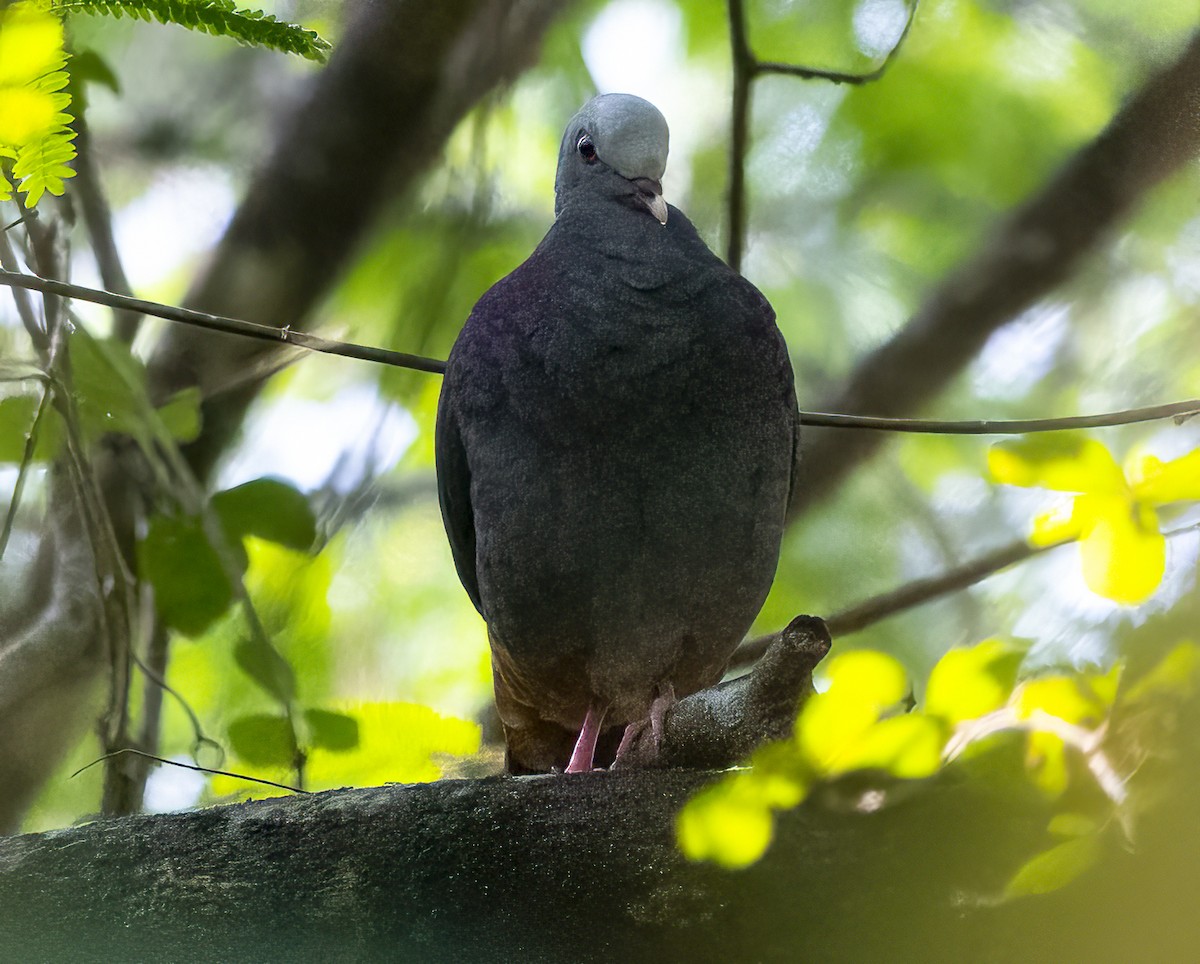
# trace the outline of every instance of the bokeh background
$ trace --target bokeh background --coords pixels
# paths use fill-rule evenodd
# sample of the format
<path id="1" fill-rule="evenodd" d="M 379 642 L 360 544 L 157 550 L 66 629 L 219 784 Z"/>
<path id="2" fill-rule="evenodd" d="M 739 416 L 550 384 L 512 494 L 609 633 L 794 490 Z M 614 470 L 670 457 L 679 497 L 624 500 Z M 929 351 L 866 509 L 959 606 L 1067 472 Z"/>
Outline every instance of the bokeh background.
<path id="1" fill-rule="evenodd" d="M 1129 96 L 1181 50 L 1198 21 L 1195 0 L 922 0 L 901 50 L 879 81 L 858 86 L 770 75 L 754 81 L 746 171 L 749 203 L 743 273 L 771 299 L 791 351 L 802 410 L 832 395 L 862 357 L 904 326 L 936 283 L 983 245 L 1005 216 L 1101 130 Z M 438 377 L 314 354 L 273 376 L 213 479 L 218 490 L 269 474 L 312 496 L 322 538 L 314 555 L 251 539 L 247 586 L 295 675 L 302 701 L 356 718 L 359 738 L 351 749 L 312 749 L 306 776 L 310 789 L 494 772 L 500 762 L 490 726 L 490 675 L 484 626 L 457 581 L 439 515 L 433 478 L 432 436 Z M 477 297 L 529 254 L 552 221 L 554 165 L 563 122 L 594 92 L 631 91 L 658 104 L 672 127 L 665 191 L 718 253 L 727 246 L 731 66 L 726 5 L 710 0 L 575 2 L 551 26 L 534 63 L 509 86 L 488 94 L 453 132 L 437 165 L 398 198 L 382 201 L 375 226 L 319 309 L 315 330 L 326 336 L 444 358 Z M 70 22 L 74 49 L 96 51 L 111 68 L 120 89 L 89 85 L 88 121 L 121 255 L 133 289 L 140 297 L 180 304 L 320 65 L 157 24 L 78 17 Z M 998 331 L 923 414 L 946 418 L 1034 418 L 1128 408 L 1200 395 L 1200 167 L 1192 162 L 1156 189 L 1066 283 Z M 757 631 L 773 632 L 798 613 L 828 614 L 1026 535 L 1033 517 L 1065 496 L 992 484 L 986 472 L 987 438 L 898 435 L 793 523 Z M 1029 645 L 1026 667 L 1105 666 L 1124 654 L 1162 651 L 1194 631 L 1198 532 L 1169 539 L 1165 581 L 1146 603 L 1125 607 L 1086 588 L 1076 548 L 1061 548 L 836 642 L 839 649 L 867 646 L 898 655 L 918 682 L 946 649 L 997 635 Z M 176 759 L 287 781 L 289 772 L 235 739 L 239 720 L 273 711 L 274 701 L 236 663 L 239 621 L 231 614 L 197 637 L 172 641 L 168 680 L 181 699 L 165 700 L 161 752 Z M 746 0 L 750 44 L 759 58 L 855 73 L 872 70 L 899 39 L 909 13 L 902 0 Z M 100 767 L 68 777 L 101 753 L 96 737 L 82 736 L 25 822 L 30 831 L 66 824 L 97 809 Z M 226 778 L 162 767 L 150 775 L 145 806 L 155 812 L 271 791 Z M 1162 423 L 1095 432 L 1119 460 L 1136 445 L 1169 459 L 1200 446 L 1200 425 Z M 337 42 L 348 12 L 340 3 L 302 1 L 264 6 Z M 0 297 L 0 349 L 17 357 L 28 353 L 10 298 Z M 101 287 L 85 234 L 76 229 L 70 279 Z M 332 215 L 348 195 L 377 187 L 332 179 L 324 202 Z M 77 302 L 79 316 L 99 336 L 112 326 L 107 310 Z M 35 474 L 24 539 L 33 539 L 45 472 Z M 167 322 L 145 321 L 134 349 L 148 355 Z M 196 742 L 196 728 L 181 700 L 226 756 Z M 0 494 L 11 493 L 16 467 L 0 468 Z"/>

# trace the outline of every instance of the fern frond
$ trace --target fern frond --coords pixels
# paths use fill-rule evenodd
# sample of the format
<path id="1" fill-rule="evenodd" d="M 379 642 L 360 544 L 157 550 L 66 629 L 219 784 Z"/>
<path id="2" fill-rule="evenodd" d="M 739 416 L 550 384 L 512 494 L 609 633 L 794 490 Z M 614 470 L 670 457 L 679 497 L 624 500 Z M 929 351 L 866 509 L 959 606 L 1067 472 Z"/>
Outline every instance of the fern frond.
<path id="1" fill-rule="evenodd" d="M 13 171 L 14 176 L 19 179 L 21 191 L 25 194 L 25 208 L 33 208 L 46 192 L 60 197 L 65 191 L 64 180 L 75 176 L 75 171 L 67 164 L 77 156 L 73 143 L 75 132 L 65 125 L 18 149 Z M 69 115 L 61 115 L 70 121 Z"/>
<path id="2" fill-rule="evenodd" d="M 25 194 L 24 205 L 32 209 L 46 192 L 61 196 L 65 179 L 75 175 L 69 164 L 75 157 L 71 114 L 66 113 L 72 100 L 66 89 L 69 79 L 65 66 L 68 61 L 61 20 L 41 2 L 22 2 L 0 7 L 0 155 L 4 169 L 0 171 L 0 201 L 11 200 L 17 188 Z"/>
<path id="3" fill-rule="evenodd" d="M 295 24 L 287 23 L 261 11 L 239 10 L 232 0 L 50 0 L 50 8 L 67 14 L 74 12 L 149 20 L 153 19 L 165 24 L 174 24 L 218 36 L 230 37 L 243 44 L 264 47 L 287 53 L 294 53 L 314 61 L 323 62 L 330 47 L 316 32 Z"/>

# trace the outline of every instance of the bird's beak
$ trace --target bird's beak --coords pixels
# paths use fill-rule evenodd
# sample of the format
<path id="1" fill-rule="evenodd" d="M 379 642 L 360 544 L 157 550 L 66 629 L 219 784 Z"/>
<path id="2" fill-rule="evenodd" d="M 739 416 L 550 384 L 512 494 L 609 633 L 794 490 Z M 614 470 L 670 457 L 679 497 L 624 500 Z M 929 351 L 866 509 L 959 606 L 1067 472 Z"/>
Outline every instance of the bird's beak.
<path id="1" fill-rule="evenodd" d="M 668 214 L 668 207 L 662 195 L 662 186 L 660 180 L 644 177 L 630 179 L 638 191 L 637 200 L 663 225 L 667 224 Z"/>

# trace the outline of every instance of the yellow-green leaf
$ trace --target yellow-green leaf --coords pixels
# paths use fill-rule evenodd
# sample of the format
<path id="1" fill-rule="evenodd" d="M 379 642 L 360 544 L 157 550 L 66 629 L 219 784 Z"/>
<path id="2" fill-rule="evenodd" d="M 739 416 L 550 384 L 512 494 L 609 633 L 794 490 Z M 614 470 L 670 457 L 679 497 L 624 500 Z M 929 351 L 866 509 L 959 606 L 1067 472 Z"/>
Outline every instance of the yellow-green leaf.
<path id="1" fill-rule="evenodd" d="M 852 695 L 857 699 L 881 709 L 891 706 L 903 699 L 908 691 L 907 674 L 902 664 L 890 655 L 872 650 L 854 650 L 837 656 L 830 660 L 825 674 L 829 682 L 829 689 L 825 695 L 840 689 L 845 695 Z"/>
<path id="2" fill-rule="evenodd" d="M 1077 497 L 1065 505 L 1057 506 L 1036 516 L 1034 520 L 1029 540 L 1032 545 L 1042 547 L 1049 546 L 1079 538 L 1088 520 L 1075 510 L 1080 498 Z"/>
<path id="3" fill-rule="evenodd" d="M 1050 799 L 1056 799 L 1064 793 L 1069 781 L 1065 744 L 1059 736 L 1046 731 L 1033 731 L 1028 736 L 1025 761 L 1035 785 Z"/>
<path id="4" fill-rule="evenodd" d="M 1085 531 L 1080 542 L 1085 582 L 1094 593 L 1124 604 L 1136 605 L 1150 597 L 1160 584 L 1165 570 L 1166 549 L 1165 539 L 1158 528 L 1157 514 L 1148 506 L 1121 502 L 1115 498 L 1104 500 L 1108 506 L 1102 511 L 1098 511 L 1090 528 Z"/>
<path id="5" fill-rule="evenodd" d="M 999 639 L 990 639 L 968 648 L 958 648 L 948 651 L 935 666 L 930 675 L 925 694 L 924 712 L 943 719 L 952 726 L 964 720 L 978 718 L 1003 706 L 1012 691 L 1018 668 L 1023 657 L 1022 651 Z"/>
<path id="6" fill-rule="evenodd" d="M 882 720 L 862 732 L 856 740 L 849 742 L 828 774 L 833 775 L 864 769 L 882 769 L 900 778 L 912 779 L 930 776 L 939 769 L 944 741 L 943 730 L 936 721 L 919 714 L 908 714 Z"/>
<path id="7" fill-rule="evenodd" d="M 1018 718 L 1029 719 L 1038 711 L 1076 725 L 1094 729 L 1108 716 L 1119 670 L 1114 667 L 1114 672 L 1094 678 L 1100 683 L 1096 686 L 1087 678 L 1077 676 L 1055 675 L 1025 681 L 1017 689 L 1014 702 Z"/>
<path id="8" fill-rule="evenodd" d="M 1057 433 L 1046 434 L 997 443 L 988 452 L 988 468 L 994 482 L 1025 487 L 1039 487 L 1068 492 L 1124 492 L 1127 488 L 1124 475 L 1106 447 L 1096 440 Z"/>
<path id="9" fill-rule="evenodd" d="M 65 58 L 63 47 L 63 26 L 57 16 L 41 9 L 34 3 L 16 3 L 0 13 L 0 85 L 24 85 L 61 65 Z"/>
<path id="10" fill-rule="evenodd" d="M 26 87 L 0 87 L 0 143 L 21 146 L 45 135 L 55 126 L 55 120 L 58 112 L 51 94 Z"/>
<path id="11" fill-rule="evenodd" d="M 1187 698 L 1194 692 L 1200 671 L 1200 646 L 1185 640 L 1172 648 L 1153 668 L 1134 683 L 1124 695 L 1123 702 L 1130 703 L 1146 699 L 1158 699 L 1162 697 Z"/>
<path id="12" fill-rule="evenodd" d="M 679 815 L 676 828 L 679 847 L 690 860 L 710 860 L 728 868 L 743 868 L 759 859 L 765 851 L 773 836 L 773 821 L 770 808 L 764 804 L 754 787 L 750 771 L 734 776 L 704 790 L 687 803 Z"/>
<path id="13" fill-rule="evenodd" d="M 861 734 L 878 720 L 884 711 L 896 705 L 907 693 L 906 673 L 900 663 L 886 654 L 867 650 L 844 653 L 832 660 L 828 668 L 829 689 L 813 697 L 806 703 L 797 721 L 796 732 L 799 747 L 814 769 L 821 773 L 840 772 L 842 755 L 850 752 Z"/>
<path id="14" fill-rule="evenodd" d="M 1180 458 L 1165 462 L 1152 455 L 1139 453 L 1131 456 L 1127 461 L 1126 472 L 1135 497 L 1139 500 L 1154 505 L 1160 505 L 1175 502 L 1200 500 L 1200 448 Z"/>
<path id="15" fill-rule="evenodd" d="M 1093 834 L 1068 840 L 1037 855 L 1025 863 L 1009 882 L 1004 893 L 1005 899 L 1042 894 L 1057 890 L 1070 883 L 1097 862 L 1100 852 L 1098 840 Z"/>

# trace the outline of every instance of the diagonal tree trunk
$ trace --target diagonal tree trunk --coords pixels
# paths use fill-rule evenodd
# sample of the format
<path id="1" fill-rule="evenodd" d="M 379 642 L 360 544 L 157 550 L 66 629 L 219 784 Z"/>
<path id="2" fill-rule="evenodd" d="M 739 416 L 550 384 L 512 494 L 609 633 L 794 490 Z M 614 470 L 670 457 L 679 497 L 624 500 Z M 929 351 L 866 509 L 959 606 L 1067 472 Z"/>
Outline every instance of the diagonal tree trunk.
<path id="1" fill-rule="evenodd" d="M 535 63 L 546 28 L 569 4 L 547 0 L 446 0 L 439 2 L 364 0 L 329 63 L 254 180 L 210 264 L 186 297 L 190 307 L 280 327 L 307 328 L 313 307 L 327 293 L 381 211 L 433 163 L 455 127 L 485 94 L 510 82 Z M 237 338 L 175 327 L 166 332 L 150 363 L 152 381 L 161 396 L 197 384 L 205 394 L 202 434 L 185 453 L 200 476 L 205 477 L 239 429 L 247 406 L 261 388 L 261 379 L 210 396 L 210 391 L 238 381 L 239 373 L 254 373 L 273 348 Z"/>
<path id="2" fill-rule="evenodd" d="M 913 318 L 889 340 L 858 362 L 843 386 L 817 406 L 822 411 L 883 416 L 913 416 L 948 384 L 980 350 L 991 334 L 1059 286 L 1103 243 L 1154 187 L 1200 154 L 1200 37 L 1198 33 L 1171 64 L 1151 78 L 1125 105 L 1098 137 L 1078 151 L 1038 193 L 1010 214 L 975 254 L 936 286 Z M 805 511 L 828 493 L 886 440 L 882 432 L 807 429 L 803 446 L 803 483 L 791 508 L 793 516 Z"/>

